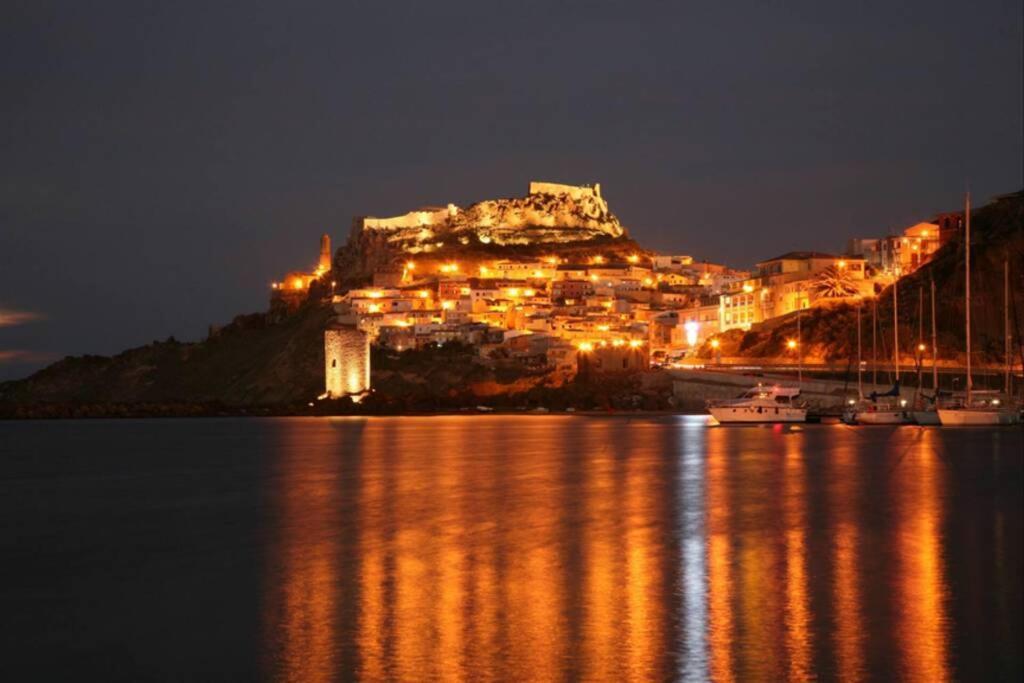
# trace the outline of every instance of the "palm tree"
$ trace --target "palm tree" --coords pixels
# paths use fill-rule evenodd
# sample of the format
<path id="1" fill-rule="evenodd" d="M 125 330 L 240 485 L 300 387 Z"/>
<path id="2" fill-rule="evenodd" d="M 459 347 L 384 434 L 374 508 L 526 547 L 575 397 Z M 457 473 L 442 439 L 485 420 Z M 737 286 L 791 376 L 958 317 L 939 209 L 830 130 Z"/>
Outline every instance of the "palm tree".
<path id="1" fill-rule="evenodd" d="M 830 266 L 818 274 L 811 283 L 811 289 L 817 298 L 843 298 L 855 296 L 859 293 L 859 287 L 847 270 L 834 266 Z"/>

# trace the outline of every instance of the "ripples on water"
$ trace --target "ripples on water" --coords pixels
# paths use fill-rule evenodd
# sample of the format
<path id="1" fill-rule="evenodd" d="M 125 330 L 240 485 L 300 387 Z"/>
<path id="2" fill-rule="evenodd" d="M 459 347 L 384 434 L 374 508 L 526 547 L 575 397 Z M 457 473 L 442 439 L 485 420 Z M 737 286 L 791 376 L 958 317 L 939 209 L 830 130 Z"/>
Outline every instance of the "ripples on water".
<path id="1" fill-rule="evenodd" d="M 697 418 L 656 419 L 476 416 L 388 419 L 189 421 L 0 425 L 0 455 L 5 456 L 3 560 L 19 568 L 0 594 L 21 655 L 41 650 L 50 665 L 171 677 L 234 673 L 301 681 L 338 679 L 463 680 L 778 680 L 892 678 L 918 680 L 1017 678 L 1021 672 L 1021 431 L 853 428 L 839 426 L 708 428 Z"/>

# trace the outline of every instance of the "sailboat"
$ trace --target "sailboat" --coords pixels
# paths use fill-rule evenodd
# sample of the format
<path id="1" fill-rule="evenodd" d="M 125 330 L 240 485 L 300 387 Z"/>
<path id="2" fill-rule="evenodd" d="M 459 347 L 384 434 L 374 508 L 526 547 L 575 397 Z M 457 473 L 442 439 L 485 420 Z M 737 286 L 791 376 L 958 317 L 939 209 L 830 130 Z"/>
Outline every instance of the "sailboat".
<path id="1" fill-rule="evenodd" d="M 984 426 L 1020 424 L 1021 416 L 1019 408 L 1011 404 L 1008 396 L 1004 398 L 996 392 L 982 391 L 974 392 L 971 369 L 971 345 L 970 266 L 971 244 L 970 221 L 970 197 L 968 192 L 965 202 L 965 318 L 966 364 L 966 390 L 964 400 L 960 405 L 944 407 L 937 409 L 942 426 Z M 1004 303 L 1008 312 L 1009 303 L 1009 267 L 1007 261 L 1004 267 Z M 1009 339 L 1008 315 L 1004 312 L 1004 338 Z M 1008 366 L 1011 361 L 1008 342 L 1005 361 Z"/>
<path id="2" fill-rule="evenodd" d="M 886 392 L 881 394 L 874 391 L 864 400 L 859 401 L 849 412 L 852 422 L 857 424 L 880 425 L 893 425 L 908 424 L 912 422 L 912 413 L 907 407 L 907 401 L 901 398 L 900 391 L 899 344 L 898 331 L 898 276 L 892 286 L 893 295 L 894 337 L 894 352 L 895 382 L 893 388 Z"/>

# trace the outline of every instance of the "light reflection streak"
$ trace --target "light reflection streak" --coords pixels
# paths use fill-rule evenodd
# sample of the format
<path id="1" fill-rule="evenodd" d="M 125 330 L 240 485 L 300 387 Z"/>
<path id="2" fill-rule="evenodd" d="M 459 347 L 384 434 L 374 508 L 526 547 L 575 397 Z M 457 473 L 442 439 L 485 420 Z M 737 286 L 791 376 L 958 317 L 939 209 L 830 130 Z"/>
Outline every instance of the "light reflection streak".
<path id="1" fill-rule="evenodd" d="M 730 454 L 728 448 L 728 431 L 714 428 L 708 432 L 708 447 L 706 459 L 707 485 L 707 499 L 708 635 L 711 676 L 715 681 L 723 682 L 736 680 L 732 659 L 734 643 L 732 555 L 733 550 L 731 537 L 729 487 Z"/>
<path id="2" fill-rule="evenodd" d="M 682 539 L 683 629 L 683 647 L 682 667 L 679 673 L 682 679 L 688 681 L 705 681 L 709 677 L 706 628 L 707 622 L 707 580 L 705 556 L 705 458 L 705 437 L 707 432 L 703 420 L 698 421 L 690 417 L 681 419 L 682 445 L 680 481 L 680 498 Z"/>
<path id="3" fill-rule="evenodd" d="M 660 678 L 659 658 L 664 649 L 662 631 L 666 598 L 662 591 L 660 569 L 665 564 L 662 552 L 665 541 L 661 536 L 659 521 L 662 517 L 660 496 L 651 495 L 662 484 L 659 480 L 659 461 L 648 457 L 635 447 L 629 449 L 624 474 L 626 529 L 626 572 L 628 680 L 647 681 Z M 643 438 L 647 426 L 629 431 L 636 442 L 650 442 Z"/>
<path id="4" fill-rule="evenodd" d="M 900 564 L 899 596 L 902 622 L 898 630 L 905 680 L 935 682 L 949 680 L 946 607 L 946 590 L 943 566 L 942 507 L 944 499 L 944 471 L 933 441 L 936 430 L 922 429 L 919 433 L 921 441 L 903 457 L 915 461 L 916 468 L 904 463 L 895 469 L 901 501 L 897 542 L 897 551 Z"/>
<path id="5" fill-rule="evenodd" d="M 586 490 L 585 498 L 587 523 L 584 527 L 584 550 L 586 558 L 584 573 L 585 594 L 583 639 L 582 650 L 584 659 L 583 680 L 622 679 L 621 659 L 614 655 L 620 644 L 615 625 L 622 622 L 622 602 L 615 598 L 621 591 L 621 559 L 618 552 L 622 544 L 615 540 L 622 536 L 621 519 L 616 502 L 621 499 L 621 492 L 617 490 L 617 460 L 605 440 L 608 436 L 604 429 L 588 429 L 585 436 L 585 451 L 590 454 L 585 466 Z"/>
<path id="6" fill-rule="evenodd" d="M 859 553 L 858 511 L 859 485 L 854 452 L 846 447 L 839 447 L 833 452 L 830 462 L 833 473 L 830 478 L 834 483 L 831 495 L 834 520 L 833 543 L 833 596 L 835 616 L 835 626 L 833 637 L 840 679 L 851 681 L 864 679 L 863 644 L 864 630 L 861 608 Z"/>
<path id="7" fill-rule="evenodd" d="M 812 672 L 811 663 L 813 644 L 810 607 L 808 603 L 808 579 L 806 537 L 807 522 L 805 468 L 802 435 L 792 434 L 787 439 L 783 467 L 783 480 L 786 570 L 785 595 L 786 648 L 788 656 L 789 680 L 809 680 Z"/>
<path id="8" fill-rule="evenodd" d="M 311 463 L 301 441 L 301 430 L 285 430 L 281 449 L 280 492 L 278 507 L 282 531 L 276 556 L 281 561 L 282 582 L 269 590 L 273 598 L 268 605 L 265 626 L 272 632 L 269 637 L 279 650 L 276 669 L 278 677 L 291 681 L 329 681 L 337 664 L 335 655 L 337 590 L 335 581 L 338 546 L 333 530 L 336 524 L 335 510 L 339 493 L 336 472 L 328 463 Z"/>
<path id="9" fill-rule="evenodd" d="M 361 564 L 359 574 L 360 596 L 359 626 L 357 634 L 360 657 L 359 674 L 363 680 L 383 680 L 387 675 L 384 626 L 390 618 L 386 611 L 391 599 L 385 592 L 385 579 L 388 571 L 385 566 L 384 539 L 386 524 L 384 512 L 387 486 L 383 476 L 390 470 L 380 467 L 375 474 L 367 474 L 361 478 L 359 490 L 359 509 L 365 520 L 360 526 L 358 551 Z M 372 454 L 386 452 L 381 429 L 366 429 L 364 443 L 366 452 Z"/>

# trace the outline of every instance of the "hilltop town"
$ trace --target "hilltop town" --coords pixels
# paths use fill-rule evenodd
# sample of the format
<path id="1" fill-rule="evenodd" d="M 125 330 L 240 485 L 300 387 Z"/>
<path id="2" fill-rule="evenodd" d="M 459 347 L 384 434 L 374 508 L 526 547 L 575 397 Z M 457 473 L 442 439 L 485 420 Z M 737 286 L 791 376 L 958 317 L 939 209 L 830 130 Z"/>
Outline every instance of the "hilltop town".
<path id="1" fill-rule="evenodd" d="M 893 235 L 851 239 L 842 253 L 791 251 L 760 261 L 750 270 L 698 260 L 692 256 L 651 254 L 631 241 L 601 194 L 600 186 L 574 186 L 531 181 L 526 198 L 481 201 L 464 210 L 456 206 L 422 208 L 394 218 L 358 217 L 331 273 L 330 289 L 318 279 L 328 272 L 325 234 L 318 269 L 310 274 L 290 274 L 272 285 L 272 309 L 295 310 L 310 294 L 330 300 L 339 318 L 326 334 L 326 393 L 331 396 L 357 396 L 370 388 L 369 345 L 398 352 L 457 343 L 473 348 L 481 365 L 515 362 L 525 368 L 544 369 L 570 377 L 581 371 L 637 371 L 683 363 L 714 347 L 732 330 L 744 331 L 799 311 L 872 298 L 885 287 L 920 268 L 962 228 L 963 213 L 944 213 L 906 227 Z M 339 281 L 352 284 L 340 292 Z"/>

